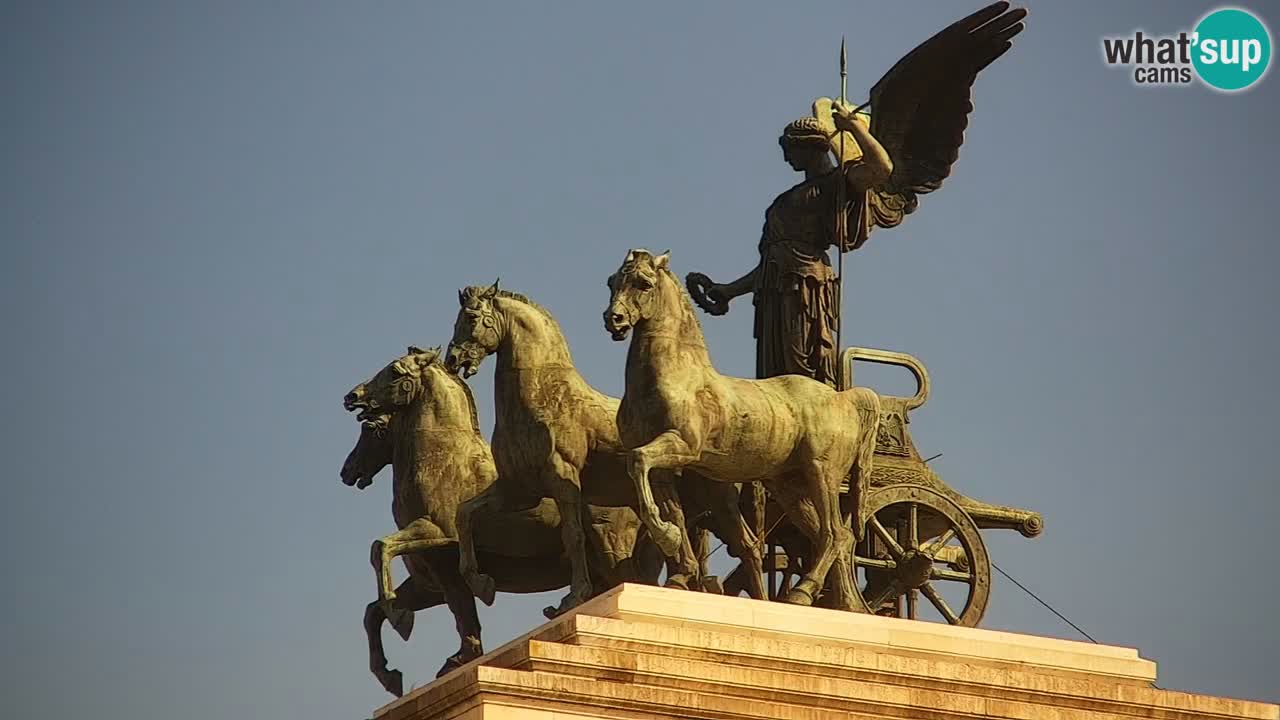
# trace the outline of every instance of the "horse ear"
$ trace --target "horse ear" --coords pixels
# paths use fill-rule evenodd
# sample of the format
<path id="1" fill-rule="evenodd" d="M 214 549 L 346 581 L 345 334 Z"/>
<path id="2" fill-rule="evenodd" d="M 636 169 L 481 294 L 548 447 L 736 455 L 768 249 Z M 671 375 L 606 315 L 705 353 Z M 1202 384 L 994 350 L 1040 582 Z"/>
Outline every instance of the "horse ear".
<path id="1" fill-rule="evenodd" d="M 630 263 L 634 262 L 636 253 L 635 249 L 630 249 L 624 259 L 624 263 Z"/>
<path id="2" fill-rule="evenodd" d="M 465 306 L 465 302 L 466 296 L 465 289 L 458 289 L 458 299 L 460 306 Z"/>
<path id="3" fill-rule="evenodd" d="M 486 290 L 486 295 L 491 298 L 496 296 L 499 288 L 500 277 Z"/>
<path id="4" fill-rule="evenodd" d="M 657 269 L 664 270 L 668 269 L 670 254 L 670 250 L 669 250 L 654 258 L 654 265 Z"/>

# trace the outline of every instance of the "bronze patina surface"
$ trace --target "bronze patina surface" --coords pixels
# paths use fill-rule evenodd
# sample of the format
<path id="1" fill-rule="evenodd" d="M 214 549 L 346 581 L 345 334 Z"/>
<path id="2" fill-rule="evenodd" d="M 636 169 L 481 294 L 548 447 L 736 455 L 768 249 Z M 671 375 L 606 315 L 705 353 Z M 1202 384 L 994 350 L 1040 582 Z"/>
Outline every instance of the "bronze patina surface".
<path id="1" fill-rule="evenodd" d="M 386 465 L 392 465 L 392 513 L 399 531 L 374 541 L 371 551 L 379 598 L 368 605 L 365 617 L 371 669 L 385 689 L 398 696 L 404 690 L 400 671 L 388 669 L 381 638 L 381 625 L 387 618 L 406 641 L 411 634 L 415 612 L 445 603 L 453 613 L 462 647 L 443 664 L 440 675 L 482 655 L 481 630 L 473 596 L 459 570 L 457 514 L 459 505 L 492 485 L 498 475 L 492 454 L 481 434 L 471 393 L 464 382 L 443 366 L 438 350 L 409 349 L 408 353 L 385 366 L 373 378 L 354 387 L 344 398 L 344 408 L 357 414 L 361 435 L 340 471 L 343 482 L 363 490 Z M 569 585 L 570 572 L 561 550 L 561 517 L 554 503 L 546 501 L 515 509 L 487 508 L 475 515 L 476 529 L 471 541 L 500 591 L 518 593 L 546 592 Z M 651 544 L 642 538 L 637 517 L 628 507 L 582 508 L 587 574 L 602 591 L 623 582 L 656 583 L 662 560 Z M 391 561 L 401 556 L 410 575 L 396 589 L 391 587 Z"/>
<path id="2" fill-rule="evenodd" d="M 492 443 L 499 480 L 461 506 L 459 517 L 462 546 L 462 572 L 478 596 L 490 603 L 493 583 L 479 570 L 471 545 L 472 513 L 491 508 L 524 508 L 551 497 L 560 511 L 564 548 L 574 572 L 570 592 L 558 607 L 545 609 L 549 617 L 578 605 L 603 588 L 593 588 L 588 574 L 579 519 L 582 504 L 635 507 L 639 502 L 625 469 L 617 422 L 619 401 L 592 388 L 575 368 L 563 334 L 552 314 L 523 295 L 500 289 L 495 285 L 467 287 L 459 293 L 460 307 L 449 349 L 449 366 L 470 377 L 488 354 L 496 355 L 494 379 L 496 417 Z M 681 482 L 691 486 L 682 505 L 676 485 L 670 478 L 657 486 L 663 520 L 684 529 L 686 504 L 694 515 L 706 515 L 734 554 L 759 561 L 759 546 L 738 511 L 737 489 L 711 486 L 692 475 Z M 696 585 L 702 567 L 684 532 L 681 546 L 668 552 L 667 584 L 681 587 Z M 705 502 L 709 507 L 690 505 L 689 500 Z M 762 585 L 753 585 L 762 597 Z"/>
<path id="3" fill-rule="evenodd" d="M 791 523 L 808 536 L 814 550 L 802 578 L 785 597 L 791 603 L 812 604 L 822 589 L 832 568 L 832 606 L 847 609 L 865 609 L 854 586 L 850 551 L 855 536 L 842 516 L 840 493 L 846 477 L 855 477 L 849 486 L 857 508 L 857 494 L 871 472 L 879 413 L 879 396 L 866 389 L 837 390 L 799 374 L 752 380 L 722 376 L 712 365 L 703 334 L 687 295 L 668 267 L 669 255 L 630 250 L 620 268 L 609 278 L 610 300 L 604 315 L 605 328 L 616 341 L 632 336 L 625 369 L 626 388 L 618 414 L 618 427 L 627 449 L 627 469 L 641 499 L 639 514 L 650 533 L 669 557 L 677 553 L 683 540 L 680 528 L 660 518 L 648 478 L 651 470 L 683 471 L 687 468 L 718 482 L 762 482 L 782 507 Z"/>
<path id="4" fill-rule="evenodd" d="M 379 593 L 366 611 L 370 666 L 384 688 L 399 695 L 402 677 L 388 668 L 379 632 L 386 620 L 407 640 L 415 611 L 446 603 L 454 615 L 462 647 L 441 668 L 442 673 L 482 654 L 475 598 L 491 604 L 497 591 L 528 593 L 568 587 L 568 594 L 545 614 L 560 615 L 621 582 L 657 584 L 664 565 L 667 586 L 916 618 L 929 606 L 948 625 L 976 626 L 988 605 L 991 565 L 980 531 L 1000 527 L 1036 537 L 1044 526 L 1036 512 L 982 503 L 952 490 L 922 459 L 908 431 L 909 413 L 926 402 L 931 382 L 922 362 L 905 353 L 841 346 L 840 304 L 843 255 L 863 246 L 875 228 L 894 228 L 951 174 L 972 108 L 971 88 L 980 71 L 1008 50 L 1027 12 L 999 1 L 952 24 L 903 57 L 871 88 L 866 105 L 818 97 L 807 116 L 787 124 L 779 139 L 784 159 L 805 178 L 775 198 L 766 211 L 754 268 L 725 285 L 693 272 L 681 283 L 669 269 L 670 255 L 632 249 L 610 279 L 604 327 L 618 341 L 629 339 L 623 399 L 608 397 L 582 379 L 556 318 L 528 297 L 492 285 L 463 288 L 448 354 L 414 348 L 348 393 L 343 403 L 362 423 L 359 439 L 342 467 L 343 482 L 364 489 L 385 465 L 393 468 L 393 514 L 398 531 L 374 542 L 371 555 Z M 754 296 L 756 379 L 726 377 L 715 370 L 694 307 L 718 316 L 745 293 Z M 853 387 L 854 361 L 901 366 L 916 376 L 917 392 L 908 398 Z M 493 355 L 495 423 L 491 447 L 480 432 L 467 380 Z M 721 584 L 707 574 L 707 530 L 721 539 L 741 565 Z M 410 578 L 393 589 L 390 563 L 402 556 Z"/>
<path id="5" fill-rule="evenodd" d="M 686 281 L 697 304 L 712 316 L 725 314 L 733 298 L 752 293 L 755 304 L 758 378 L 790 373 L 805 375 L 834 386 L 837 381 L 837 334 L 840 320 L 839 281 L 827 253 L 832 247 L 842 254 L 862 247 L 875 227 L 892 228 L 917 209 L 920 196 L 940 188 L 958 156 L 972 107 L 971 88 L 979 72 L 1011 48 L 1011 39 L 1021 31 L 1027 11 L 999 1 L 947 27 L 902 58 L 869 90 L 870 117 L 843 102 L 822 98 L 813 103 L 812 114 L 787 124 L 778 140 L 785 161 L 805 179 L 778 196 L 766 210 L 755 267 L 739 278 L 726 284 L 713 283 L 703 273 L 690 273 Z"/>

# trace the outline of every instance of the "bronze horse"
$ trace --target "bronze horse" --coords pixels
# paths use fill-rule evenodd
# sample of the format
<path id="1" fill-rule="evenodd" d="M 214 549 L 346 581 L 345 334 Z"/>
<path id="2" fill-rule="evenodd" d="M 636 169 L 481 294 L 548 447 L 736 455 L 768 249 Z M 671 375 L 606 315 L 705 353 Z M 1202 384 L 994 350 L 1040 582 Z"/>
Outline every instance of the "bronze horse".
<path id="1" fill-rule="evenodd" d="M 496 282 L 490 287 L 469 287 L 459 292 L 460 308 L 448 354 L 448 365 L 470 377 L 487 355 L 497 354 L 494 377 L 496 418 L 492 442 L 500 480 L 464 505 L 459 514 L 462 572 L 477 595 L 487 602 L 492 596 L 492 582 L 481 572 L 469 542 L 470 514 L 490 508 L 523 508 L 548 496 L 555 500 L 561 514 L 563 543 L 574 570 L 570 592 L 557 607 L 543 611 L 550 618 L 573 607 L 594 595 L 583 550 L 583 536 L 578 517 L 584 503 L 637 508 L 636 486 L 627 479 L 617 425 L 619 401 L 592 388 L 576 370 L 566 341 L 553 315 L 524 296 L 497 288 Z M 682 496 L 699 500 L 714 531 L 726 542 L 732 555 L 759 568 L 761 560 L 760 545 L 739 512 L 737 488 L 702 480 L 691 475 L 680 482 L 691 487 Z M 686 588 L 699 578 L 700 563 L 685 534 L 682 548 L 668 553 L 667 585 Z M 675 483 L 669 478 L 655 487 L 663 519 L 683 529 L 685 520 Z M 753 596 L 764 597 L 763 580 L 750 586 Z"/>
<path id="2" fill-rule="evenodd" d="M 839 392 L 818 381 L 794 374 L 755 381 L 723 376 L 712 365 L 701 329 L 682 286 L 668 268 L 669 254 L 655 256 L 644 250 L 632 250 L 608 281 L 611 297 L 603 318 L 606 329 L 618 342 L 634 331 L 626 362 L 626 388 L 618 416 L 618 427 L 628 451 L 628 471 L 642 500 L 639 510 L 643 522 L 665 553 L 675 553 L 681 545 L 680 529 L 660 519 L 650 487 L 651 470 L 694 471 L 725 483 L 762 482 L 793 522 L 812 542 L 814 553 L 802 580 L 785 595 L 787 602 L 813 604 L 833 567 L 831 603 L 836 608 L 867 611 L 853 583 L 852 548 L 855 536 L 841 508 L 841 484 L 848 477 L 855 518 L 861 488 L 869 487 L 880 410 L 878 395 L 862 387 Z"/>
<path id="3" fill-rule="evenodd" d="M 401 671 L 388 669 L 381 637 L 381 624 L 387 619 L 406 641 L 413 628 L 413 612 L 447 603 L 455 618 L 462 648 L 445 662 L 438 676 L 482 655 L 481 629 L 472 594 L 459 572 L 458 537 L 455 520 L 460 503 L 493 484 L 496 474 L 492 454 L 480 431 L 473 398 L 465 382 L 443 367 L 438 350 L 426 351 L 411 347 L 408 354 L 387 365 L 370 380 L 355 387 L 344 398 L 345 409 L 357 412 L 361 427 L 360 438 L 342 466 L 342 482 L 363 490 L 388 463 L 393 467 L 393 514 L 399 531 L 374 541 L 370 554 L 378 585 L 378 599 L 367 605 L 364 622 L 368 637 L 370 668 L 384 688 L 397 696 L 404 692 Z M 497 590 L 515 593 L 548 592 L 569 584 L 569 565 L 561 549 L 559 515 L 553 502 L 547 501 L 513 512 L 492 511 L 474 518 L 475 545 L 496 579 Z M 656 582 L 662 559 L 650 542 L 638 543 L 640 523 L 630 508 L 589 508 L 589 545 L 591 577 L 604 588 L 623 582 Z M 400 555 L 410 576 L 395 589 L 391 588 L 391 561 Z"/>

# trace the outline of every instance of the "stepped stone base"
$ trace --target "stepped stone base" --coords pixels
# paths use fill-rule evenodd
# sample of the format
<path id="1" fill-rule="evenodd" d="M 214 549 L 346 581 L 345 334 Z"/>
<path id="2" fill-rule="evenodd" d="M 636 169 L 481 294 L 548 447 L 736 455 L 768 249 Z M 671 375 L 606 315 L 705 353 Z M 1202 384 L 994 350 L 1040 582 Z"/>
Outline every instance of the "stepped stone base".
<path id="1" fill-rule="evenodd" d="M 866 720 L 885 718 L 944 720 L 986 718 L 1037 720 L 1148 718 L 1171 720 L 1221 718 L 1280 719 L 1280 706 L 1155 689 L 1156 666 L 1132 649 L 978 629 L 974 629 L 627 584 L 601 596 L 472 663 L 376 711 L 375 720 L 480 720 L 679 719 Z"/>

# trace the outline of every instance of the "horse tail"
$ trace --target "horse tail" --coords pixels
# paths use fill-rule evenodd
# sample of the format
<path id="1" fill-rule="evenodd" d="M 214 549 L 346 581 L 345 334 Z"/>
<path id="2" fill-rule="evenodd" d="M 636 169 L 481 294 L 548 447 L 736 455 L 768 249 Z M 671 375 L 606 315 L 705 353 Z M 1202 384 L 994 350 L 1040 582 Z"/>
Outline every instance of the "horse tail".
<path id="1" fill-rule="evenodd" d="M 858 413 L 859 437 L 854 472 L 851 473 L 849 493 L 851 497 L 854 516 L 851 523 L 856 540 L 861 541 L 863 528 L 859 514 L 862 508 L 863 501 L 870 488 L 881 410 L 880 398 L 875 392 L 867 388 L 852 388 L 853 400 Z"/>

